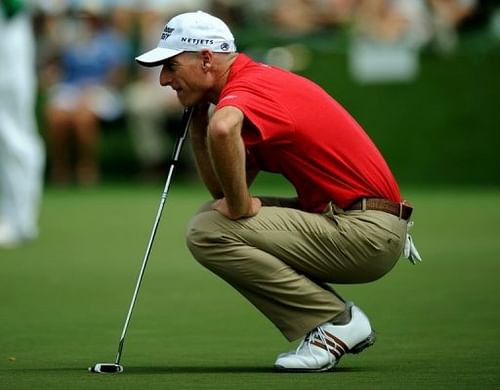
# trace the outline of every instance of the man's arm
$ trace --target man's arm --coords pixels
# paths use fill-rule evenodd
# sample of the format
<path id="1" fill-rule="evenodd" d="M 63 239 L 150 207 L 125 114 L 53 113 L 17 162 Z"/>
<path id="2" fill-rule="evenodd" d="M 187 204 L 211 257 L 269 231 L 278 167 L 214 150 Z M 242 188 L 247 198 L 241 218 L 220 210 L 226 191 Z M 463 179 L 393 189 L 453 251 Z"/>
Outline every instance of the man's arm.
<path id="1" fill-rule="evenodd" d="M 214 199 L 219 199 L 224 197 L 224 194 L 217 178 L 213 170 L 207 146 L 207 132 L 209 120 L 208 110 L 210 105 L 207 103 L 194 107 L 192 121 L 190 129 L 190 137 L 198 173 L 202 180 Z"/>
<path id="2" fill-rule="evenodd" d="M 237 108 L 228 106 L 216 111 L 210 120 L 207 132 L 207 144 L 213 173 L 217 179 L 223 194 L 224 198 L 215 203 L 214 208 L 229 218 L 235 219 L 257 215 L 261 205 L 259 199 L 252 198 L 248 189 L 245 159 L 245 149 L 241 133 L 244 117 L 243 113 Z"/>

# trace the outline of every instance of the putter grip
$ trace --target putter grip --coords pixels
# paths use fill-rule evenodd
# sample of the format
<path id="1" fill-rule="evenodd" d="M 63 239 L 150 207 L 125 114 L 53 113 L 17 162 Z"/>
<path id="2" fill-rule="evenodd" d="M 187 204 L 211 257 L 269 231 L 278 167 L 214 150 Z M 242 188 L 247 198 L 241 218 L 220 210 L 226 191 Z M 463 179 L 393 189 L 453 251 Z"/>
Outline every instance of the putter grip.
<path id="1" fill-rule="evenodd" d="M 192 106 L 189 106 L 184 108 L 184 110 L 182 120 L 182 126 L 183 136 L 185 137 L 189 131 L 189 127 L 192 116 L 194 109 Z"/>

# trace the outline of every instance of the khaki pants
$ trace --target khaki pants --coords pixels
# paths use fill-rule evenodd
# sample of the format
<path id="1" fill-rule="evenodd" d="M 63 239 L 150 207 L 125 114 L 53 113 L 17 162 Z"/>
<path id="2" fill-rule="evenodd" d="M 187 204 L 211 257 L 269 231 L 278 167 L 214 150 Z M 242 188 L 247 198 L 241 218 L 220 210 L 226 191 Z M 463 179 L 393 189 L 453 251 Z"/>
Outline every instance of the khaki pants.
<path id="1" fill-rule="evenodd" d="M 326 283 L 349 284 L 371 282 L 381 277 L 391 270 L 402 253 L 407 226 L 407 222 L 385 212 L 368 210 L 362 211 L 344 211 L 333 206 L 324 214 L 309 213 L 292 208 L 276 206 L 286 204 L 278 199 L 262 198 L 264 206 L 256 217 L 233 221 L 210 209 L 210 204 L 203 206 L 188 225 L 187 244 L 196 260 L 232 285 L 258 309 L 275 324 L 288 340 L 294 340 L 301 337 L 319 325 L 332 319 L 345 311 L 345 301 Z"/>

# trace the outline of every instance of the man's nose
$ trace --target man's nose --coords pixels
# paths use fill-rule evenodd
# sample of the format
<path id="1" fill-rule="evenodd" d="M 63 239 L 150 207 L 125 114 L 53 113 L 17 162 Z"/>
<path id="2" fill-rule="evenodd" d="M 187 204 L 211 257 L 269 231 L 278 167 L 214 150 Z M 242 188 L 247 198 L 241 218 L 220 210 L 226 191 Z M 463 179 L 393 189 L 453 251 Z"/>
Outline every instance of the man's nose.
<path id="1" fill-rule="evenodd" d="M 166 66 L 163 66 L 160 73 L 160 85 L 163 86 L 167 86 L 171 84 L 172 80 L 172 75 L 170 71 L 168 70 Z"/>

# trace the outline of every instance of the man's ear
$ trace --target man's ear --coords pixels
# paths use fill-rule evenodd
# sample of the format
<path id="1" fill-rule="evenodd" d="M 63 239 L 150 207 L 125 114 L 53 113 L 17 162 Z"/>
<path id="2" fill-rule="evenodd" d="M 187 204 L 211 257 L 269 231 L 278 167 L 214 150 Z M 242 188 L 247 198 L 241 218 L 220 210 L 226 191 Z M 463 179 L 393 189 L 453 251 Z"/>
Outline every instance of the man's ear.
<path id="1" fill-rule="evenodd" d="M 205 72 L 209 70 L 212 67 L 213 63 L 213 54 L 210 50 L 206 49 L 203 50 L 199 52 L 202 60 L 202 68 Z"/>

